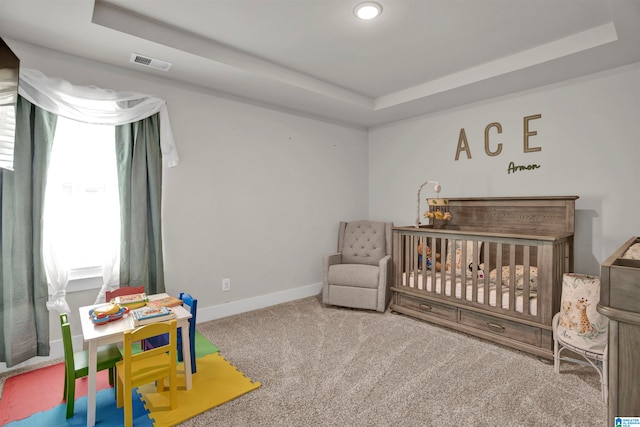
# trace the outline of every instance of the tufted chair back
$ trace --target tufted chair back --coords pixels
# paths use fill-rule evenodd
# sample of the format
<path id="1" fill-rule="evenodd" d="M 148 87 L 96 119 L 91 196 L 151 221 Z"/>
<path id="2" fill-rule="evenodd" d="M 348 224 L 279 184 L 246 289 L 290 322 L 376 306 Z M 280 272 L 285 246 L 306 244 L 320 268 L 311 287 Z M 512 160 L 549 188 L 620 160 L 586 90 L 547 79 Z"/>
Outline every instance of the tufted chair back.
<path id="1" fill-rule="evenodd" d="M 377 266 L 382 258 L 391 254 L 391 223 L 363 220 L 351 222 L 340 222 L 338 241 L 338 252 L 342 252 L 342 263 L 347 264 L 364 264 Z"/>

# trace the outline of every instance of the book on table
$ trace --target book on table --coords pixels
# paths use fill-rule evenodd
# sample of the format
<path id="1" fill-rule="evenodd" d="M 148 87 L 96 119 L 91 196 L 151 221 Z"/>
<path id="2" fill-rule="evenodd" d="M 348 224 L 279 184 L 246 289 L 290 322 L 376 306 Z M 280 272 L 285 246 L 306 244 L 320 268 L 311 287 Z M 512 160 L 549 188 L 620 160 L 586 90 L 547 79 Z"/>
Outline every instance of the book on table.
<path id="1" fill-rule="evenodd" d="M 155 298 L 148 301 L 147 305 L 151 306 L 162 307 L 160 306 L 169 307 L 173 307 L 180 306 L 184 303 L 181 299 L 171 296 L 167 296 L 160 298 Z"/>
<path id="2" fill-rule="evenodd" d="M 131 314 L 133 318 L 134 324 L 136 327 L 145 325 L 151 323 L 169 320 L 176 317 L 174 312 L 169 308 L 163 306 L 159 307 L 151 306 L 146 306 L 138 309 L 131 310 Z"/>

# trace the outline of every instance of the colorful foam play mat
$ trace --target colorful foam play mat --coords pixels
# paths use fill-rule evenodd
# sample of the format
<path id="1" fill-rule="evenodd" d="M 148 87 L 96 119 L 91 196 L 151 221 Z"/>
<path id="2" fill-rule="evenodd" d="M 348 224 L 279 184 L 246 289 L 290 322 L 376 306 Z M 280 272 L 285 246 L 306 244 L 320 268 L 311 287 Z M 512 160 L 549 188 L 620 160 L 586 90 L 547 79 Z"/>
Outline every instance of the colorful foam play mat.
<path id="1" fill-rule="evenodd" d="M 262 385 L 248 378 L 220 354 L 217 347 L 196 331 L 196 360 L 197 371 L 192 378 L 192 389 L 186 390 L 184 386 L 184 377 L 178 376 L 178 403 L 173 411 L 165 408 L 168 391 L 159 394 L 154 384 L 150 384 L 134 389 L 131 397 L 133 402 L 133 421 L 135 426 L 145 426 L 162 427 L 175 425 L 217 406 L 221 405 L 258 388 Z M 63 400 L 64 363 L 54 365 L 11 377 L 6 380 L 0 401 L 0 425 L 13 427 L 86 426 L 87 394 L 87 377 L 76 380 L 76 400 L 73 418 L 66 418 L 66 404 Z M 97 383 L 96 426 L 119 426 L 123 425 L 124 409 L 116 407 L 114 389 L 109 386 L 107 370 L 98 372 Z"/>

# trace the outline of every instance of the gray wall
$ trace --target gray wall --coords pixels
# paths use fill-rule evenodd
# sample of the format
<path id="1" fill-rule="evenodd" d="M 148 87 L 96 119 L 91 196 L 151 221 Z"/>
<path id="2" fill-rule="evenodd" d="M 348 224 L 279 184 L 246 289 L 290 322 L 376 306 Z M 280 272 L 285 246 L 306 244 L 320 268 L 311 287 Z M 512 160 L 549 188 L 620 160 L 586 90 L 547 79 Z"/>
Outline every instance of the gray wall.
<path id="1" fill-rule="evenodd" d="M 539 195 L 576 195 L 580 197 L 576 202 L 575 271 L 600 275 L 599 264 L 629 238 L 640 233 L 640 199 L 637 194 L 640 180 L 640 63 L 625 67 L 552 86 L 517 94 L 371 130 L 369 135 L 370 177 L 370 216 L 388 218 L 398 224 L 411 224 L 415 223 L 416 193 L 420 184 L 428 179 L 440 181 L 443 197 L 528 196 Z M 530 121 L 529 130 L 538 134 L 529 138 L 529 148 L 540 147 L 541 151 L 524 153 L 523 117 L 541 114 L 540 119 Z M 494 127 L 489 131 L 490 151 L 497 151 L 498 143 L 502 143 L 502 152 L 495 157 L 485 154 L 485 126 L 496 121 L 503 127 L 500 135 Z M 461 127 L 465 128 L 471 159 L 463 151 L 455 161 Z M 541 165 L 538 169 L 508 173 L 508 164 L 513 161 L 517 165 Z M 434 197 L 433 189 L 425 187 L 422 192 L 422 207 L 427 197 Z"/>

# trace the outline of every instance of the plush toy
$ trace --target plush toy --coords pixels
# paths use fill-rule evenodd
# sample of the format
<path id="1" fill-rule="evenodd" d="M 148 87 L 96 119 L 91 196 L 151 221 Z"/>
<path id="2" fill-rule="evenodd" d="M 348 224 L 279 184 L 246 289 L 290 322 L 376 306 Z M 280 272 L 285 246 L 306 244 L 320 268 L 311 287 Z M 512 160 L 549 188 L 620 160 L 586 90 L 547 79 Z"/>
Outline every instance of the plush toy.
<path id="1" fill-rule="evenodd" d="M 436 253 L 435 256 L 436 261 L 435 264 L 436 271 L 441 271 L 442 267 L 440 260 L 441 256 L 440 253 Z M 428 252 L 429 254 L 431 253 L 430 248 L 428 248 Z"/>
<path id="2" fill-rule="evenodd" d="M 477 275 L 479 279 L 484 279 L 484 264 L 482 264 L 482 263 L 477 266 L 475 266 L 473 262 L 468 265 L 468 269 L 472 274 L 474 271 L 474 269 L 477 273 Z"/>
<path id="3" fill-rule="evenodd" d="M 426 263 L 427 269 L 431 269 L 433 265 L 433 260 L 431 248 L 428 246 L 426 246 Z M 435 267 L 436 271 L 441 271 L 440 253 L 436 253 L 435 258 Z M 421 267 L 423 252 L 423 247 L 421 242 L 418 246 L 418 262 Z"/>
<path id="4" fill-rule="evenodd" d="M 434 218 L 440 220 L 445 220 L 447 221 L 452 219 L 452 216 L 450 212 L 443 212 L 438 210 L 436 211 L 427 210 L 423 215 L 426 218 Z"/>

